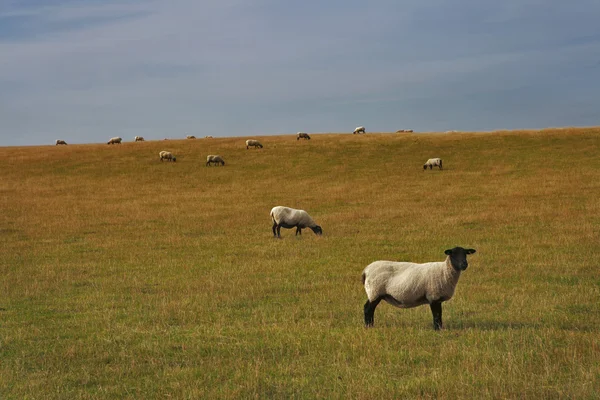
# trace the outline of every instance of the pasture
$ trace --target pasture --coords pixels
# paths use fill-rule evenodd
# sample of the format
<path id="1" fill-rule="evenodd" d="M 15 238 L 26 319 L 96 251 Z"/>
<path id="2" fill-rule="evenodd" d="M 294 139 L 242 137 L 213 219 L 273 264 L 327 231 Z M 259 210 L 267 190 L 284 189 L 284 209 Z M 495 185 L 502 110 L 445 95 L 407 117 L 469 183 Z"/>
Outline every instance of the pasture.
<path id="1" fill-rule="evenodd" d="M 111 146 L 102 144 L 0 148 L 0 185 L 2 204 L 0 219 L 0 399 L 284 398 L 393 399 L 598 398 L 600 381 L 600 127 L 513 132 L 433 134 L 311 134 L 311 141 L 297 141 L 295 135 L 257 137 L 265 148 L 245 150 L 245 138 L 128 142 Z M 361 270 L 373 260 L 443 261 L 444 250 L 456 246 L 476 248 L 451 300 L 444 304 L 444 331 L 434 332 L 429 307 L 401 310 L 382 302 L 376 310 L 374 329 L 363 328 L 363 305 L 367 298 L 361 283 Z M 277 204 L 307 210 L 324 231 L 322 238 L 305 229 L 301 237 L 283 228 L 281 241 L 273 238 L 269 210 Z M 431 157 L 442 157 L 445 170 L 422 170 L 423 163 Z M 226 166 L 205 167 L 207 154 L 222 154 Z M 178 162 L 159 162 L 158 151 L 171 150 Z"/>

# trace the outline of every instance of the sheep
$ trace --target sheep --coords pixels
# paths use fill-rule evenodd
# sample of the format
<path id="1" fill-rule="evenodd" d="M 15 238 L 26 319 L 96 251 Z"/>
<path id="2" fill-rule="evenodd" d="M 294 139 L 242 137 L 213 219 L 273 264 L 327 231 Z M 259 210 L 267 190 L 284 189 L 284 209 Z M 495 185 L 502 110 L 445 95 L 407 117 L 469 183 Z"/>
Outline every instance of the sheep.
<path id="1" fill-rule="evenodd" d="M 310 140 L 311 139 L 309 135 L 309 134 L 302 132 L 298 132 L 297 135 L 297 140 L 301 139 L 301 138 Z"/>
<path id="2" fill-rule="evenodd" d="M 312 218 L 306 211 L 282 206 L 277 206 L 271 209 L 270 215 L 273 222 L 272 230 L 274 235 L 274 237 L 281 238 L 280 231 L 281 227 L 289 229 L 296 227 L 296 235 L 301 234 L 301 230 L 308 227 L 317 235 L 322 235 L 322 230 L 321 226 L 317 225 Z"/>
<path id="3" fill-rule="evenodd" d="M 440 158 L 431 158 L 430 160 L 429 158 L 423 166 L 423 170 L 426 170 L 428 166 L 431 169 L 435 166 L 439 167 L 440 170 L 444 169 L 443 168 L 442 163 L 442 159 Z"/>
<path id="4" fill-rule="evenodd" d="M 252 146 L 256 148 L 263 148 L 263 145 L 257 140 L 249 139 L 251 140 L 246 140 L 246 147 L 248 150 L 250 146 Z"/>
<path id="5" fill-rule="evenodd" d="M 354 129 L 353 134 L 362 133 L 366 133 L 365 127 L 364 126 L 360 126 Z"/>
<path id="6" fill-rule="evenodd" d="M 186 138 L 189 139 L 195 139 L 197 138 L 193 135 L 187 135 Z"/>
<path id="7" fill-rule="evenodd" d="M 58 139 L 57 139 L 55 143 L 57 145 L 67 145 L 66 141 Z"/>
<path id="8" fill-rule="evenodd" d="M 453 295 L 461 273 L 468 268 L 467 255 L 475 253 L 477 250 L 458 247 L 444 251 L 447 256 L 445 261 L 419 264 L 410 262 L 376 261 L 368 265 L 362 273 L 362 280 L 368 299 L 364 306 L 364 319 L 366 327 L 372 327 L 374 323 L 374 315 L 375 309 L 381 300 L 400 308 L 411 308 L 426 304 L 430 305 L 433 317 L 433 326 L 435 330 L 443 329 L 442 318 L 442 302 L 449 300 Z"/>
<path id="9" fill-rule="evenodd" d="M 122 140 L 122 138 L 120 137 L 113 137 L 106 143 L 109 144 L 121 144 Z"/>
<path id="10" fill-rule="evenodd" d="M 161 163 L 164 160 L 175 162 L 176 162 L 176 157 L 174 157 L 172 153 L 167 151 L 161 151 L 159 154 Z"/>
<path id="11" fill-rule="evenodd" d="M 135 136 L 135 142 L 141 141 L 145 141 L 145 139 L 141 136 Z"/>
<path id="12" fill-rule="evenodd" d="M 208 135 L 204 137 L 208 139 L 209 138 L 213 138 L 213 136 L 212 135 Z"/>
<path id="13" fill-rule="evenodd" d="M 225 165 L 225 161 L 223 159 L 220 155 L 208 155 L 207 158 L 206 166 L 208 166 L 212 163 L 214 163 L 216 165 L 220 163 L 223 167 Z"/>

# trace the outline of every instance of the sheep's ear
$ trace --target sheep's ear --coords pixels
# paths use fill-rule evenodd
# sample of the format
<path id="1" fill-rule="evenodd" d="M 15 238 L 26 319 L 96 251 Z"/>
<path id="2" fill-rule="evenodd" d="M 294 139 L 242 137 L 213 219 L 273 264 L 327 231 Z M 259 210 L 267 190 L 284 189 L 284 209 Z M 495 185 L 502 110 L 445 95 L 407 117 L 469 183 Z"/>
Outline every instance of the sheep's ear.
<path id="1" fill-rule="evenodd" d="M 452 249 L 448 249 L 444 251 L 444 254 L 449 255 L 452 253 Z"/>
<path id="2" fill-rule="evenodd" d="M 465 250 L 466 254 L 471 254 L 476 253 L 476 250 L 474 249 L 467 249 Z"/>

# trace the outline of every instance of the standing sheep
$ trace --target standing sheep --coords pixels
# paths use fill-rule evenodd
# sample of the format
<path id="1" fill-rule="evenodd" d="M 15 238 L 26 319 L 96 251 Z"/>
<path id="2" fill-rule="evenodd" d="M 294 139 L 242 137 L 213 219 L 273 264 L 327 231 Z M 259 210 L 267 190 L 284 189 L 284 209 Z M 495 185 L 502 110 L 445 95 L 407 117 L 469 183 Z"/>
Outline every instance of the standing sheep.
<path id="1" fill-rule="evenodd" d="M 364 133 L 362 134 L 366 133 L 365 127 L 364 126 L 360 126 L 354 129 L 353 134 L 356 134 L 359 133 L 357 134 Z"/>
<path id="2" fill-rule="evenodd" d="M 440 171 L 441 170 L 443 169 L 442 164 L 442 159 L 440 158 L 431 158 L 430 160 L 429 158 L 423 166 L 423 170 L 426 170 L 428 166 L 431 170 L 435 166 L 439 167 Z"/>
<path id="3" fill-rule="evenodd" d="M 195 139 L 197 138 L 193 135 L 187 135 L 186 138 L 189 139 Z"/>
<path id="4" fill-rule="evenodd" d="M 212 163 L 215 163 L 213 164 L 218 165 L 219 163 L 223 166 L 225 165 L 225 161 L 223 159 L 220 155 L 208 155 L 207 158 L 206 166 L 208 166 Z"/>
<path id="5" fill-rule="evenodd" d="M 257 140 L 249 139 L 251 140 L 246 140 L 246 147 L 248 150 L 250 146 L 257 148 L 263 148 L 263 145 Z"/>
<path id="6" fill-rule="evenodd" d="M 66 141 L 58 139 L 57 139 L 55 143 L 55 145 L 67 145 Z"/>
<path id="7" fill-rule="evenodd" d="M 172 153 L 167 151 L 161 151 L 159 154 L 161 163 L 164 160 L 175 162 L 176 162 L 176 157 L 174 157 Z"/>
<path id="8" fill-rule="evenodd" d="M 300 132 L 298 132 L 297 135 L 297 140 L 302 139 L 300 138 L 309 140 L 311 139 L 308 133 Z"/>
<path id="9" fill-rule="evenodd" d="M 281 227 L 289 229 L 296 227 L 296 235 L 301 234 L 301 229 L 309 227 L 316 235 L 322 235 L 322 228 L 316 224 L 310 215 L 305 211 L 282 206 L 277 206 L 271 209 L 270 215 L 273 222 L 272 230 L 275 237 L 281 238 L 280 233 Z"/>
<path id="10" fill-rule="evenodd" d="M 447 256 L 445 261 L 420 264 L 409 262 L 376 261 L 367 266 L 362 273 L 362 280 L 368 299 L 364 306 L 364 318 L 366 327 L 373 326 L 375 309 L 381 300 L 400 308 L 411 308 L 426 304 L 430 305 L 433 317 L 433 326 L 435 330 L 442 329 L 442 302 L 449 300 L 453 295 L 462 271 L 468 268 L 467 255 L 475 253 L 475 249 L 465 249 L 461 247 L 455 247 L 444 252 Z"/>
<path id="11" fill-rule="evenodd" d="M 145 139 L 141 136 L 135 136 L 135 142 L 141 141 L 145 141 Z"/>
<path id="12" fill-rule="evenodd" d="M 113 137 L 106 143 L 109 144 L 121 144 L 122 140 L 122 138 L 120 137 Z"/>

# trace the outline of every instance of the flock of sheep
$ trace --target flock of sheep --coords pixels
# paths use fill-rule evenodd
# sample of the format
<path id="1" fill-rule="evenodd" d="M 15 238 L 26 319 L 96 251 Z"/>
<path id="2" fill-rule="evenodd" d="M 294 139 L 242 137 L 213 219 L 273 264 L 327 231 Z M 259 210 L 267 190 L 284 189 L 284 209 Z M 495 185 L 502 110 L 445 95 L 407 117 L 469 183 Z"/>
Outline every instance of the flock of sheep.
<path id="1" fill-rule="evenodd" d="M 372 327 L 374 323 L 374 313 L 378 304 L 383 300 L 392 305 L 401 308 L 412 308 L 422 305 L 429 304 L 432 313 L 434 330 L 443 329 L 442 316 L 442 303 L 452 298 L 462 271 L 468 268 L 467 255 L 474 254 L 476 250 L 457 247 L 444 251 L 446 257 L 444 261 L 419 264 L 410 262 L 376 261 L 370 264 L 363 270 L 362 279 L 367 298 L 363 308 L 365 327 Z M 271 209 L 272 231 L 275 238 L 281 238 L 280 228 L 291 229 L 296 227 L 296 235 L 302 235 L 302 229 L 309 228 L 317 235 L 322 235 L 323 230 L 306 211 L 283 206 L 277 206 Z M 443 170 L 442 158 L 429 158 L 423 166 L 423 170 L 437 168 Z M 219 155 L 208 155 L 206 165 L 225 165 L 224 159 Z M 176 157 L 170 152 L 162 150 L 159 154 L 160 161 L 176 162 Z M 250 139 L 245 142 L 247 148 L 264 148 L 258 140 Z M 309 133 L 297 132 L 296 139 L 311 140 Z M 106 144 L 122 144 L 122 137 L 113 137 Z M 353 134 L 367 133 L 363 125 L 354 129 Z M 66 145 L 65 140 L 56 140 L 56 145 Z M 135 142 L 144 141 L 143 137 L 135 135 Z M 187 135 L 186 139 L 195 139 L 195 136 Z M 402 130 L 402 132 L 412 132 L 412 130 Z"/>

